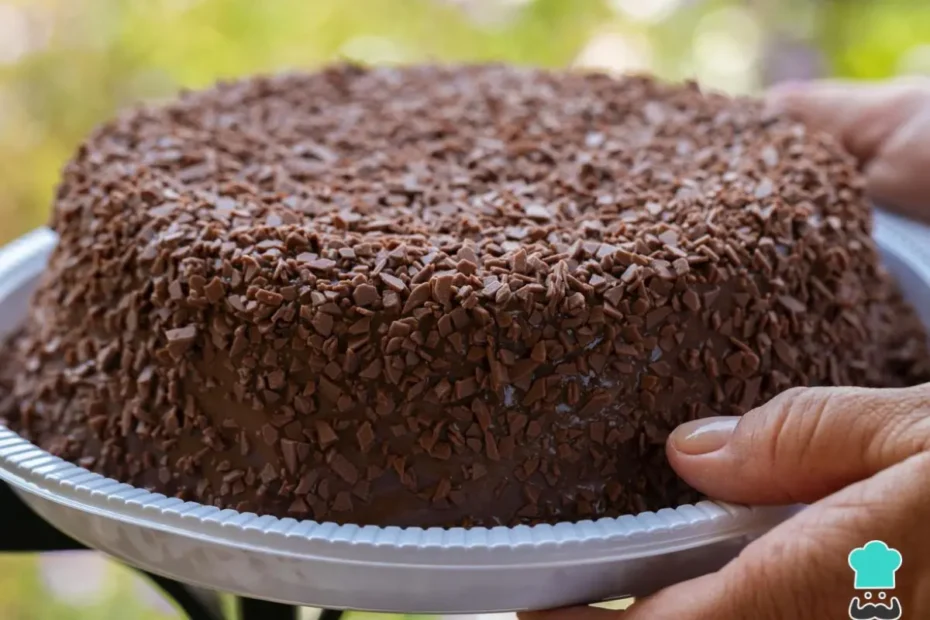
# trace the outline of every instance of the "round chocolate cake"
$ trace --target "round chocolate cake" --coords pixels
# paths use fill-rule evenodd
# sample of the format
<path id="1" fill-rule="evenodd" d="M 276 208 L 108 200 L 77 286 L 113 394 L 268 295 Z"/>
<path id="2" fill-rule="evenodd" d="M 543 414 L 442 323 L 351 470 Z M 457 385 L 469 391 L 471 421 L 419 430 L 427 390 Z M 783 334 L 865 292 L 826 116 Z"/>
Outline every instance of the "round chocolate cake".
<path id="1" fill-rule="evenodd" d="M 7 424 L 43 448 L 107 476 L 189 500 L 264 514 L 374 525 L 507 525 L 601 517 L 672 506 L 698 498 L 668 467 L 664 455 L 666 435 L 683 420 L 743 413 L 792 385 L 899 386 L 927 378 L 926 336 L 880 265 L 870 234 L 871 217 L 853 161 L 832 141 L 784 118 L 768 118 L 758 104 L 655 81 L 491 66 L 378 69 L 338 66 L 314 74 L 250 79 L 187 95 L 165 106 L 136 109 L 95 131 L 64 170 L 51 224 L 61 237 L 6 366 L 13 369 L 2 411 Z"/>

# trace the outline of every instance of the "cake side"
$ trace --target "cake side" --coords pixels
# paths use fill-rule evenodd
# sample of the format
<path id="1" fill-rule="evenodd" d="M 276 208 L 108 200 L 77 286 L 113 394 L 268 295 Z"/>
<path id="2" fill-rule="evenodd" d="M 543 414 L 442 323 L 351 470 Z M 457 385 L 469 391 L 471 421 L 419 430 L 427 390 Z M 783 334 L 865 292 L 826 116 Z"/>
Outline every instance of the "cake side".
<path id="1" fill-rule="evenodd" d="M 766 117 L 757 104 L 650 80 L 486 67 L 375 69 L 338 67 L 314 74 L 252 79 L 189 95 L 164 107 L 133 110 L 95 132 L 65 169 L 52 222 L 61 238 L 16 348 L 20 366 L 4 415 L 13 428 L 51 452 L 117 479 L 210 504 L 267 514 L 376 525 L 491 525 L 573 520 L 660 508 L 697 499 L 665 462 L 664 442 L 670 429 L 691 418 L 742 413 L 789 387 L 800 385 L 903 385 L 926 377 L 927 344 L 915 318 L 877 262 L 869 211 L 852 161 L 832 141 L 785 119 Z"/>

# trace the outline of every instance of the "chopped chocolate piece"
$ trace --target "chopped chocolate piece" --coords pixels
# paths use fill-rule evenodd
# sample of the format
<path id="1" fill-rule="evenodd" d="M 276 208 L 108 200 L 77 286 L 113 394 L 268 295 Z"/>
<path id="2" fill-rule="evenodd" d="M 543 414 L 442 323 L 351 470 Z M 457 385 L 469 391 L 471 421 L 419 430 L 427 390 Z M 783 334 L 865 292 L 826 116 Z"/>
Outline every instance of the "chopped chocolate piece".
<path id="1" fill-rule="evenodd" d="M 196 339 L 198 329 L 196 325 L 188 325 L 181 328 L 166 330 L 165 335 L 168 341 L 168 349 L 172 357 L 179 360 L 187 351 Z"/>
<path id="2" fill-rule="evenodd" d="M 353 292 L 353 300 L 360 306 L 369 306 L 381 298 L 380 297 L 377 288 L 370 284 L 361 284 L 356 287 Z"/>
<path id="3" fill-rule="evenodd" d="M 386 273 L 380 273 L 379 275 L 384 284 L 394 291 L 399 292 L 405 291 L 407 287 L 402 280 L 393 275 Z"/>

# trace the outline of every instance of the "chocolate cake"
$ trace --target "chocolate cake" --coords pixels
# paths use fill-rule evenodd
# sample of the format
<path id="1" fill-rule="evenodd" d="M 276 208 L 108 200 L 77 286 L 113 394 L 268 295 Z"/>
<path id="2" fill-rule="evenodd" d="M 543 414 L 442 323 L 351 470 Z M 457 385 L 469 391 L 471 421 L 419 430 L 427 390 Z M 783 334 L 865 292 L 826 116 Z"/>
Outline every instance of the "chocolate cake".
<path id="1" fill-rule="evenodd" d="M 901 386 L 927 378 L 926 337 L 880 264 L 871 236 L 871 217 L 853 161 L 833 141 L 787 119 L 767 116 L 757 102 L 701 93 L 695 84 L 666 85 L 645 77 L 625 78 L 491 66 L 378 69 L 338 66 L 315 73 L 250 79 L 184 95 L 169 104 L 132 110 L 94 132 L 64 170 L 51 223 L 61 238 L 7 363 L 9 382 L 3 413 L 7 425 L 47 450 L 107 476 L 189 500 L 263 514 L 373 525 L 508 525 L 602 517 L 672 506 L 698 498 L 665 463 L 664 442 L 676 424 L 703 416 L 741 414 L 792 385 Z"/>

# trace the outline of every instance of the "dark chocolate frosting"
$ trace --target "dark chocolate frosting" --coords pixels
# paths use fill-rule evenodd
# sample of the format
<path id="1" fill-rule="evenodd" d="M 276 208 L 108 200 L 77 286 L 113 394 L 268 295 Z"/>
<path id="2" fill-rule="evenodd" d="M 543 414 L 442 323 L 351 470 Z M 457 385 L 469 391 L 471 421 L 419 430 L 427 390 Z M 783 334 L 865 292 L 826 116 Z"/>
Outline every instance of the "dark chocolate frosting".
<path id="1" fill-rule="evenodd" d="M 95 131 L 64 170 L 51 224 L 61 237 L 12 353 L 3 415 L 10 426 L 45 449 L 105 475 L 189 500 L 263 514 L 374 525 L 507 525 L 601 517 L 677 505 L 698 498 L 666 465 L 664 442 L 676 424 L 703 416 L 741 414 L 792 385 L 899 386 L 927 378 L 926 338 L 881 266 L 871 236 L 871 216 L 854 163 L 833 141 L 785 118 L 768 117 L 757 102 L 701 93 L 695 85 L 665 85 L 645 77 L 624 78 L 490 66 L 378 69 L 338 66 L 313 74 L 250 79 L 183 96 L 163 106 L 133 109 Z"/>

